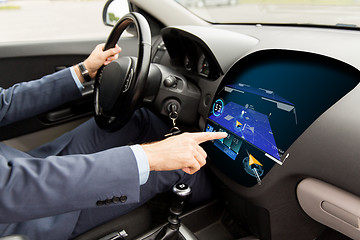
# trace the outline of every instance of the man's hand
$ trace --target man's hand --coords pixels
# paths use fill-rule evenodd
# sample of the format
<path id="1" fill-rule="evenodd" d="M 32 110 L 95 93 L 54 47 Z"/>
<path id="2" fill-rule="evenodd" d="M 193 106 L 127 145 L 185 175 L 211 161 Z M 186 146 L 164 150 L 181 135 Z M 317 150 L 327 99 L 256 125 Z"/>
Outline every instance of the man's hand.
<path id="1" fill-rule="evenodd" d="M 103 51 L 105 45 L 104 43 L 96 46 L 95 48 L 89 56 L 84 62 L 84 64 L 89 73 L 90 77 L 93 78 L 95 77 L 98 69 L 103 65 L 107 65 L 114 60 L 118 59 L 118 54 L 120 53 L 121 49 L 119 46 Z M 74 68 L 77 75 L 81 82 L 84 82 L 84 80 L 77 65 Z"/>
<path id="2" fill-rule="evenodd" d="M 103 51 L 105 45 L 104 43 L 96 46 L 96 47 L 92 52 L 88 58 L 84 61 L 84 64 L 86 68 L 89 72 L 90 78 L 94 78 L 98 69 L 103 65 L 107 65 L 108 64 L 112 61 L 118 58 L 118 54 L 120 53 L 121 49 L 119 46 Z"/>
<path id="3" fill-rule="evenodd" d="M 147 155 L 149 163 L 150 171 L 164 171 L 180 169 L 189 174 L 193 174 L 206 164 L 206 159 L 207 155 L 203 148 L 199 146 L 200 143 L 211 140 L 224 138 L 228 135 L 223 132 L 201 132 L 199 133 L 184 133 L 180 135 L 174 136 L 158 142 L 141 145 Z"/>

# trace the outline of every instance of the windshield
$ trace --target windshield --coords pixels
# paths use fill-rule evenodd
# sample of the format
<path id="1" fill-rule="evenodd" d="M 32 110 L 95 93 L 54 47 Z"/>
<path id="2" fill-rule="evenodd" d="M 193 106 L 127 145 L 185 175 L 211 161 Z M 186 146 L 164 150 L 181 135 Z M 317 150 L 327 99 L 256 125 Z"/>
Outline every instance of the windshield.
<path id="1" fill-rule="evenodd" d="M 349 27 L 360 27 L 360 0 L 281 0 L 175 0 L 190 11 L 207 21 L 214 23 L 244 23 L 267 24 L 303 24 Z"/>

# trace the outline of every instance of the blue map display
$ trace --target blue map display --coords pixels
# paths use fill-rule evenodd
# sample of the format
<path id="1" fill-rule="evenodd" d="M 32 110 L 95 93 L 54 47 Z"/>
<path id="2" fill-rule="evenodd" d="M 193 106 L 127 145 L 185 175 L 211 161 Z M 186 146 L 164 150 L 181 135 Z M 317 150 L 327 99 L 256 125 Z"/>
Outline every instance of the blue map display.
<path id="1" fill-rule="evenodd" d="M 269 121 L 267 115 L 260 113 L 233 102 L 230 102 L 221 108 L 221 114 L 212 114 L 209 118 L 215 122 L 222 126 L 236 135 L 240 138 L 246 141 L 277 159 L 280 160 L 280 158 L 275 141 Z"/>

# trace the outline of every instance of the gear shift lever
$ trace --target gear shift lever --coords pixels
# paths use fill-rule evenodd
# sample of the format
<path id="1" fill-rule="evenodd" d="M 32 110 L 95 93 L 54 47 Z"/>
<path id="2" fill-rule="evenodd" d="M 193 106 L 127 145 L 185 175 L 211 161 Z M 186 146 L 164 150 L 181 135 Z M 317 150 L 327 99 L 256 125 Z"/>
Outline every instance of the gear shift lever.
<path id="1" fill-rule="evenodd" d="M 172 190 L 174 194 L 173 195 L 172 204 L 170 210 L 170 215 L 168 219 L 168 223 L 158 234 L 155 239 L 156 240 L 180 240 L 185 238 L 179 233 L 180 221 L 179 216 L 181 215 L 183 208 L 186 202 L 191 196 L 192 192 L 190 187 L 186 184 L 180 183 L 175 185 L 174 186 Z"/>
<path id="2" fill-rule="evenodd" d="M 179 183 L 179 184 L 174 185 L 172 190 L 174 194 L 173 197 L 172 205 L 170 209 L 171 214 L 168 219 L 168 227 L 174 230 L 178 230 L 180 223 L 179 216 L 181 215 L 183 208 L 185 204 L 191 197 L 192 193 L 191 189 L 188 185 L 183 183 Z"/>
<path id="3" fill-rule="evenodd" d="M 156 229 L 145 234 L 136 240 L 197 240 L 197 238 L 187 227 L 180 223 L 179 217 L 181 214 L 184 206 L 187 201 L 191 197 L 192 193 L 191 188 L 186 184 L 180 183 L 173 186 L 172 192 L 173 191 L 172 203 L 170 209 L 170 215 L 168 218 L 168 223 L 164 226 Z"/>

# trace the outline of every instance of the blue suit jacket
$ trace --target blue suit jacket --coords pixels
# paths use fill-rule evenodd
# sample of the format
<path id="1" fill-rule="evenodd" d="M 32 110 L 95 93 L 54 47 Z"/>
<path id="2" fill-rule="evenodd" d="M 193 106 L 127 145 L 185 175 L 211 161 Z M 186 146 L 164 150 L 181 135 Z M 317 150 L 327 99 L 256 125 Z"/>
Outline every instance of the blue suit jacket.
<path id="1" fill-rule="evenodd" d="M 67 239 L 76 224 L 81 209 L 100 208 L 128 203 L 134 203 L 139 201 L 139 179 L 136 161 L 132 151 L 129 147 L 113 148 L 99 153 L 84 155 L 50 156 L 43 158 L 37 158 L 0 143 L 0 235 L 19 234 L 24 234 L 35 240 L 46 239 Z M 34 81 L 18 84 L 8 89 L 0 89 L 0 124 L 5 125 L 34 115 L 48 110 L 63 103 L 73 100 L 82 95 L 73 80 L 69 68 L 61 71 Z"/>

